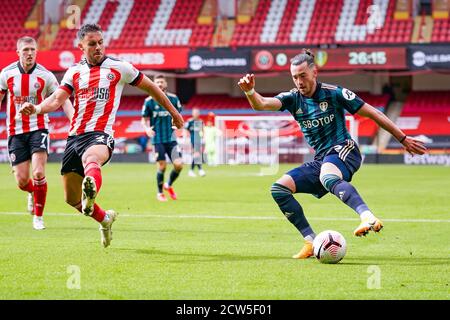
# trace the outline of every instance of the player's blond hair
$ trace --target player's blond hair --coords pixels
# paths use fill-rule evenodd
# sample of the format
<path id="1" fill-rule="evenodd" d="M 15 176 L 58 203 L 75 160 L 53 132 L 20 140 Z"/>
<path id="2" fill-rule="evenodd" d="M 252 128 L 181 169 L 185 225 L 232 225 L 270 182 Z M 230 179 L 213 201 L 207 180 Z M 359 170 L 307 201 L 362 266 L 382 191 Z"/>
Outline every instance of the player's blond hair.
<path id="1" fill-rule="evenodd" d="M 32 37 L 28 36 L 23 36 L 17 40 L 17 50 L 19 50 L 22 44 L 25 43 L 27 44 L 32 43 L 36 45 L 38 45 L 37 44 L 36 40 Z"/>

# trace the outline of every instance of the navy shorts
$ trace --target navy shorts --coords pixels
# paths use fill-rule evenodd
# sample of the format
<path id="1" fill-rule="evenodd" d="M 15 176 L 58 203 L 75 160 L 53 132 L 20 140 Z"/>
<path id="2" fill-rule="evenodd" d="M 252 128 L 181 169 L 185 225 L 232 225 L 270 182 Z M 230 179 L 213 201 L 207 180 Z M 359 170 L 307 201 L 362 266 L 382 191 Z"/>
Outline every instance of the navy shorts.
<path id="1" fill-rule="evenodd" d="M 177 143 L 176 141 L 171 141 L 173 142 L 165 143 L 158 143 L 154 144 L 155 160 L 156 161 L 165 161 L 166 159 L 165 155 L 167 154 L 169 158 L 172 162 L 177 159 L 181 158 L 182 156 Z"/>
<path id="2" fill-rule="evenodd" d="M 332 163 L 338 167 L 342 173 L 344 180 L 350 182 L 354 174 L 361 167 L 362 158 L 357 144 L 352 140 L 346 140 L 346 142 L 337 145 L 331 148 L 324 156 L 309 162 L 305 163 L 299 167 L 293 169 L 286 173 L 288 175 L 292 177 L 296 185 L 296 193 L 306 193 L 311 194 L 318 198 L 322 197 L 329 192 L 325 189 L 320 180 L 320 172 L 322 164 L 326 162 Z"/>
<path id="3" fill-rule="evenodd" d="M 107 163 L 111 159 L 112 153 L 114 149 L 114 141 L 113 137 L 108 134 L 104 132 L 97 132 L 93 131 L 95 132 L 90 132 L 79 135 L 71 136 L 68 137 L 66 146 L 63 157 L 62 163 L 61 174 L 63 175 L 66 173 L 75 172 L 84 178 L 84 168 L 82 162 L 82 157 L 85 151 L 90 147 L 94 145 L 105 145 L 109 148 L 110 154 L 108 159 L 103 165 Z"/>
<path id="4" fill-rule="evenodd" d="M 14 166 L 26 161 L 31 160 L 32 154 L 36 152 L 48 152 L 49 144 L 49 137 L 48 130 L 43 129 L 11 136 L 8 137 L 8 149 L 11 165 Z"/>

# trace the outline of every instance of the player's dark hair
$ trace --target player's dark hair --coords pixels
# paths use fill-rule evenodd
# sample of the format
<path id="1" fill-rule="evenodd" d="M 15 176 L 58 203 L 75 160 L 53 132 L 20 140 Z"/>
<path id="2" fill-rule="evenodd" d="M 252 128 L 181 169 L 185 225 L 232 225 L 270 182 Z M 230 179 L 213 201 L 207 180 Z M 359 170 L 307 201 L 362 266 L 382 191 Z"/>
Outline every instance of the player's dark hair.
<path id="1" fill-rule="evenodd" d="M 103 31 L 100 26 L 101 25 L 95 24 L 86 24 L 82 26 L 81 27 L 77 34 L 79 40 L 81 40 L 85 37 L 87 33 L 94 32 L 98 32 L 103 33 Z"/>
<path id="2" fill-rule="evenodd" d="M 314 66 L 314 55 L 310 50 L 306 49 L 302 49 L 303 52 L 297 55 L 291 59 L 291 65 L 297 66 L 302 64 L 302 63 L 306 61 L 308 66 L 310 67 Z"/>
<path id="3" fill-rule="evenodd" d="M 154 77 L 155 81 L 157 79 L 161 79 L 166 80 L 166 77 L 164 75 L 160 74 L 159 74 Z"/>

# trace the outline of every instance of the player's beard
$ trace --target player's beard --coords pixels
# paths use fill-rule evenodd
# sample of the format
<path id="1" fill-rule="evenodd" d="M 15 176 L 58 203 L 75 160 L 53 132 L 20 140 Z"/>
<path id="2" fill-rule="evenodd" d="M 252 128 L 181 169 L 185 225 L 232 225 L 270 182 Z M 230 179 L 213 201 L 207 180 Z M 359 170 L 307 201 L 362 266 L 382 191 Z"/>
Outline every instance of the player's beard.
<path id="1" fill-rule="evenodd" d="M 100 63 L 103 59 L 104 58 L 104 54 L 101 52 L 94 52 L 91 58 L 93 63 L 95 64 L 93 65 L 96 65 Z"/>

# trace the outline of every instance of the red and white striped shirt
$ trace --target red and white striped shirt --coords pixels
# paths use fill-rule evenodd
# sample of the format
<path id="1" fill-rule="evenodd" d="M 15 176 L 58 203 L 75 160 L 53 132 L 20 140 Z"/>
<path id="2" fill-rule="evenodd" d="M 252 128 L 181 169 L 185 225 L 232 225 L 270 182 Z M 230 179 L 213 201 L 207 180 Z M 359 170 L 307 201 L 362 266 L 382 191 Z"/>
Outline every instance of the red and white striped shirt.
<path id="1" fill-rule="evenodd" d="M 74 115 L 71 122 L 69 135 L 79 135 L 87 132 L 100 131 L 113 136 L 113 131 L 112 127 L 115 120 L 116 113 L 119 106 L 122 91 L 125 84 L 137 85 L 143 79 L 143 74 L 128 62 L 114 59 L 106 56 L 100 65 L 92 66 L 85 59 L 68 69 L 62 81 L 60 88 L 70 93 L 74 93 Z"/>
<path id="2" fill-rule="evenodd" d="M 43 129 L 48 129 L 49 118 L 47 114 L 32 115 L 28 116 L 20 114 L 18 111 L 23 103 L 28 102 L 35 104 L 40 103 L 45 98 L 52 94 L 58 87 L 58 82 L 54 75 L 40 64 L 36 64 L 27 73 L 22 67 L 19 62 L 15 62 L 4 68 L 0 74 L 0 89 L 2 93 L 7 94 L 7 118 L 8 136 L 11 136 Z"/>

